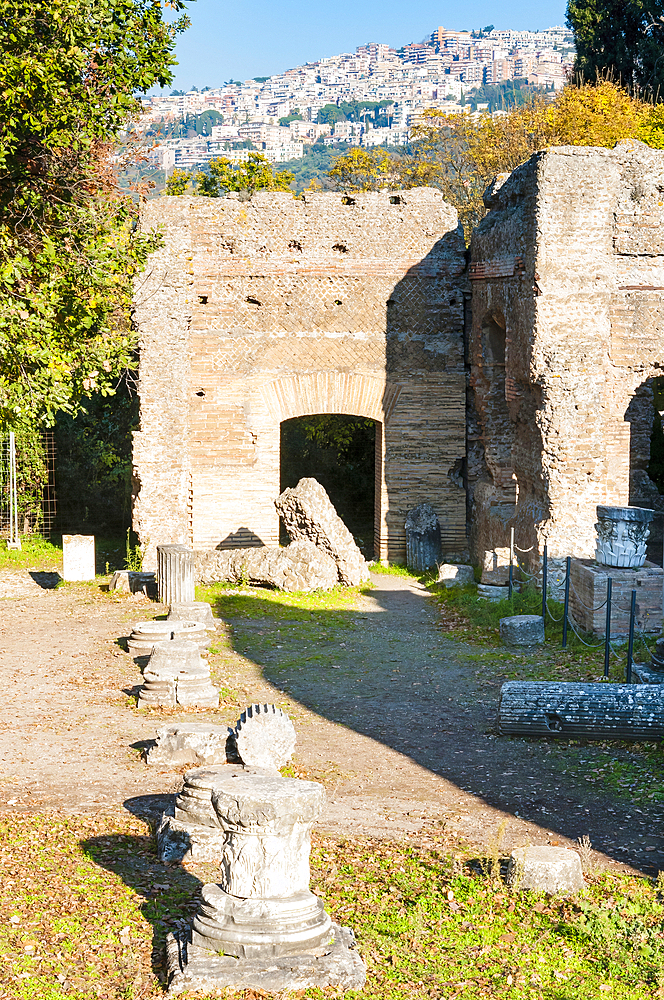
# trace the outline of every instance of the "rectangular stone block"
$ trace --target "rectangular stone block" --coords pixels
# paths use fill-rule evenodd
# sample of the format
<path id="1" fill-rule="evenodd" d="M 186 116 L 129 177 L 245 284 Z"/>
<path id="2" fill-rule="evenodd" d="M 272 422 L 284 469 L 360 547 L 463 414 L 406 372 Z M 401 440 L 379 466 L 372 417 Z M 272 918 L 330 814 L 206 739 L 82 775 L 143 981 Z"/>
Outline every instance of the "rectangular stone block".
<path id="1" fill-rule="evenodd" d="M 608 577 L 612 579 L 611 637 L 626 637 L 629 631 L 629 620 L 632 589 L 636 590 L 636 627 L 648 633 L 660 632 L 662 625 L 664 569 L 647 562 L 639 569 L 626 569 L 602 566 L 590 559 L 572 559 L 570 577 L 570 613 L 576 625 L 587 632 L 604 635 L 606 623 L 606 603 Z"/>
<path id="2" fill-rule="evenodd" d="M 63 580 L 70 582 L 90 581 L 95 579 L 95 537 L 82 535 L 65 535 L 63 537 Z"/>

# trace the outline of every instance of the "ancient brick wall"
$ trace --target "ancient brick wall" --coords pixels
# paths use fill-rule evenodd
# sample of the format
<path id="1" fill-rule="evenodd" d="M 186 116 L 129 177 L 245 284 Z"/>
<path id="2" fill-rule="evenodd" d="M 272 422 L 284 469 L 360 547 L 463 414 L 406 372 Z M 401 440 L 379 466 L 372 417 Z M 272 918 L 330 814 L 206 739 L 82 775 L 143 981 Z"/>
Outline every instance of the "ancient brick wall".
<path id="1" fill-rule="evenodd" d="M 537 154 L 506 178 L 498 178 L 487 195 L 491 210 L 473 235 L 470 271 L 472 287 L 471 382 L 479 417 L 485 462 L 474 485 L 473 552 L 480 562 L 485 551 L 509 543 L 509 527 L 514 525 L 519 546 L 533 549 L 529 558 L 535 564 L 546 542 L 553 557 L 593 557 L 595 510 L 597 503 L 657 505 L 660 501 L 646 474 L 653 410 L 649 380 L 664 369 L 664 155 L 636 142 L 623 142 L 613 150 L 566 146 Z"/>
<path id="2" fill-rule="evenodd" d="M 455 211 L 431 188 L 399 193 L 309 194 L 299 200 L 286 193 L 257 193 L 251 200 L 160 197 L 145 206 L 142 223 L 146 229 L 160 227 L 165 240 L 136 287 L 136 317 L 140 332 L 141 429 L 135 434 L 134 461 L 136 492 L 133 522 L 141 540 L 148 543 L 148 564 L 159 542 L 182 541 L 199 548 L 278 543 L 278 521 L 273 502 L 279 492 L 280 421 L 309 413 L 343 413 L 372 418 L 378 423 L 376 454 L 376 552 L 382 559 L 403 560 L 405 553 L 404 522 L 408 509 L 424 500 L 433 504 L 440 518 L 445 552 L 452 553 L 465 549 L 465 494 L 457 472 L 465 451 L 465 381 L 463 351 L 465 250 Z"/>

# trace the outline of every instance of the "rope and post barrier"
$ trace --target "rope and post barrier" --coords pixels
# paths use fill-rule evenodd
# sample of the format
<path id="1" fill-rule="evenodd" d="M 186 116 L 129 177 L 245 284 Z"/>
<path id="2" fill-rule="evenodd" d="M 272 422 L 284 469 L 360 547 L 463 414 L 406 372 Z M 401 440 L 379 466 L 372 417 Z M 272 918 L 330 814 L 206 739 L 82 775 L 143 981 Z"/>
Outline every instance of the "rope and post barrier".
<path id="1" fill-rule="evenodd" d="M 604 666 L 604 678 L 608 680 L 609 674 L 611 646 L 610 642 L 611 624 L 612 585 L 612 578 L 608 576 L 607 583 L 606 612 L 605 631 L 605 643 Z"/>

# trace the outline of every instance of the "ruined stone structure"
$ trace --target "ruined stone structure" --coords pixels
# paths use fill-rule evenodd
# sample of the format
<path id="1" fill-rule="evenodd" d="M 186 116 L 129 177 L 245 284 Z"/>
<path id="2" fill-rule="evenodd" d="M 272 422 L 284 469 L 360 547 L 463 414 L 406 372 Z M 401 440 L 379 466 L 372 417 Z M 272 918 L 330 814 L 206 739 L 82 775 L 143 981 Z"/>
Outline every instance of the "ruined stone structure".
<path id="1" fill-rule="evenodd" d="M 133 523 L 143 543 L 149 543 L 146 564 L 153 564 L 156 544 L 184 542 L 199 550 L 277 543 L 279 525 L 274 503 L 280 491 L 280 422 L 306 414 L 353 414 L 377 421 L 375 547 L 379 557 L 405 561 L 405 514 L 418 503 L 430 502 L 440 521 L 443 553 L 465 549 L 465 492 L 461 472 L 465 446 L 464 294 L 466 262 L 463 238 L 455 212 L 433 188 L 397 193 L 325 194 L 256 193 L 249 201 L 165 196 L 146 204 L 142 226 L 163 230 L 164 247 L 153 255 L 136 291 L 136 317 L 141 333 L 140 429 L 135 436 L 134 461 L 137 491 Z"/>
<path id="2" fill-rule="evenodd" d="M 153 255 L 136 297 L 141 337 L 141 427 L 135 442 L 136 497 L 135 526 L 143 542 L 186 542 L 198 549 L 278 542 L 279 428 L 282 421 L 304 414 L 347 412 L 377 421 L 375 538 L 378 557 L 405 561 L 404 523 L 408 509 L 428 501 L 441 522 L 442 556 L 465 549 L 465 484 L 470 490 L 472 560 L 482 565 L 508 546 L 511 525 L 532 569 L 538 567 L 544 543 L 553 558 L 594 558 L 596 505 L 664 507 L 647 475 L 653 415 L 652 381 L 664 368 L 664 154 L 631 140 L 611 149 L 561 146 L 535 155 L 510 175 L 499 176 L 486 194 L 489 212 L 474 233 L 468 271 L 455 213 L 434 189 L 352 195 L 259 193 L 251 199 L 159 198 L 146 205 L 143 225 L 163 228 L 164 248 Z M 470 377 L 467 406 L 464 361 L 464 289 L 468 276 L 472 287 L 472 322 L 466 323 Z"/>
<path id="3" fill-rule="evenodd" d="M 560 147 L 536 155 L 508 176 L 498 177 L 486 195 L 490 210 L 473 235 L 470 274 L 473 289 L 470 349 L 472 394 L 469 425 L 469 473 L 474 492 L 472 538 L 475 557 L 481 562 L 485 552 L 509 544 L 509 525 L 514 525 L 519 546 L 533 549 L 529 557 L 534 565 L 547 541 L 550 555 L 594 558 L 596 504 L 660 506 L 661 500 L 647 474 L 653 414 L 651 379 L 662 372 L 664 361 L 664 155 L 632 140 L 614 148 Z"/>

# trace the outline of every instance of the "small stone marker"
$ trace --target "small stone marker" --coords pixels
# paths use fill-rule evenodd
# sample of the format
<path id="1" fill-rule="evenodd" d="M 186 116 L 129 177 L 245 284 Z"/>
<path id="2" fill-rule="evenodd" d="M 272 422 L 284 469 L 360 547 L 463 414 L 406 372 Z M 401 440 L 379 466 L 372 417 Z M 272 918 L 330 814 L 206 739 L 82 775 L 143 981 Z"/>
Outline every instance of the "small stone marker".
<path id="1" fill-rule="evenodd" d="M 95 577 L 95 536 L 71 535 L 64 534 L 62 538 L 63 544 L 63 580 L 70 582 L 93 581 Z"/>
<path id="2" fill-rule="evenodd" d="M 209 667 L 202 657 L 196 645 L 186 640 L 174 640 L 167 643 L 161 643 L 154 648 L 144 672 L 144 684 L 139 693 L 138 708 L 155 707 L 174 707 L 178 705 L 185 707 L 219 707 L 219 691 L 211 684 Z"/>
<path id="3" fill-rule="evenodd" d="M 458 586 L 466 586 L 474 583 L 474 572 L 473 567 L 469 565 L 453 564 L 443 563 L 438 568 L 438 575 L 437 582 L 442 584 L 448 588 Z"/>
<path id="4" fill-rule="evenodd" d="M 518 890 L 542 890 L 552 894 L 573 894 L 585 888 L 580 857 L 576 851 L 564 848 L 548 846 L 530 846 L 513 850 L 508 865 L 507 882 Z"/>
<path id="5" fill-rule="evenodd" d="M 256 704 L 248 707 L 242 714 L 235 727 L 235 742 L 238 754 L 244 765 L 277 771 L 290 759 L 296 744 L 296 733 L 292 722 L 287 714 L 273 704 Z"/>
<path id="6" fill-rule="evenodd" d="M 500 619 L 499 625 L 501 641 L 507 646 L 520 647 L 528 647 L 543 644 L 545 640 L 544 619 L 539 615 L 515 615 Z"/>

